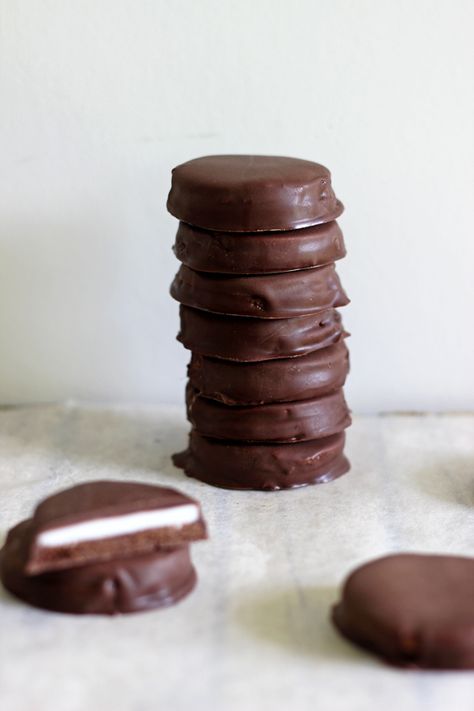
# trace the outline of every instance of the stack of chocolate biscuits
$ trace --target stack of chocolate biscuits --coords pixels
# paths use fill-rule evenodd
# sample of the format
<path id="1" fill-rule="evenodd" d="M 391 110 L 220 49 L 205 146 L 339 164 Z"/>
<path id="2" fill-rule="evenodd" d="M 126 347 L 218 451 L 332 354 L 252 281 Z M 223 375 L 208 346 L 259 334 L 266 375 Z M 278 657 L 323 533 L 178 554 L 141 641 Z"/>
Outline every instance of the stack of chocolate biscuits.
<path id="1" fill-rule="evenodd" d="M 262 156 L 226 155 L 195 159 L 174 168 L 167 210 L 180 220 L 174 251 L 182 264 L 171 286 L 171 294 L 180 304 L 181 329 L 177 339 L 192 352 L 186 390 L 187 414 L 192 426 L 188 450 L 175 456 L 175 464 L 184 468 L 187 474 L 214 485 L 242 489 L 279 489 L 329 481 L 345 473 L 350 466 L 343 453 L 345 428 L 351 423 L 342 388 L 350 365 L 344 340 L 346 335 L 337 308 L 348 303 L 333 263 L 346 255 L 343 238 L 336 219 L 344 209 L 332 190 L 329 170 L 318 164 L 300 159 Z"/>

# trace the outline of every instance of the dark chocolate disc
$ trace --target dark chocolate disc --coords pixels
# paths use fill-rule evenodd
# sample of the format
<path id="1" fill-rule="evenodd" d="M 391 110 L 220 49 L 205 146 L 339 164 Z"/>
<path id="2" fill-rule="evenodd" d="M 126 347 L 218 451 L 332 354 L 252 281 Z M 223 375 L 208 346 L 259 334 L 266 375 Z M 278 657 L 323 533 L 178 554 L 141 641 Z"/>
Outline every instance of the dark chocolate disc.
<path id="1" fill-rule="evenodd" d="M 58 570 L 35 575 L 26 575 L 25 569 L 31 537 L 33 533 L 31 519 L 18 525 L 10 531 L 0 555 L 0 576 L 4 585 L 13 595 L 34 606 L 58 612 L 78 614 L 98 614 L 109 615 L 142 611 L 170 605 L 177 602 L 191 592 L 196 583 L 196 574 L 190 558 L 189 546 L 185 545 L 141 555 L 136 555 L 62 570 Z"/>
<path id="2" fill-rule="evenodd" d="M 249 363 L 239 363 L 192 354 L 188 370 L 190 383 L 199 394 L 229 405 L 253 405 L 274 402 L 294 401 L 322 396 L 343 386 L 349 369 L 349 352 L 342 339 L 339 343 L 298 358 L 280 359 Z"/>
<path id="3" fill-rule="evenodd" d="M 352 641 L 383 657 L 387 661 L 398 666 L 440 669 L 474 669 L 474 559 L 456 556 L 440 555 L 398 554 L 374 560 L 355 570 L 345 582 L 341 602 L 333 608 L 333 620 L 339 630 Z"/>
<path id="4" fill-rule="evenodd" d="M 292 402 L 274 403 L 246 407 L 230 406 L 197 395 L 189 384 L 186 393 L 186 398 L 188 418 L 197 432 L 204 436 L 234 441 L 277 442 L 287 442 L 309 440 L 326 437 L 340 432 L 350 425 L 351 418 L 342 390 L 322 397 Z"/>
<path id="5" fill-rule="evenodd" d="M 261 361 L 277 358 L 284 358 L 303 355 L 338 342 L 346 335 L 342 326 L 340 314 L 333 308 L 314 314 L 286 319 L 274 320 L 225 316 L 211 313 L 185 306 L 180 306 L 180 322 L 181 328 L 177 338 L 184 346 L 197 354 L 243 362 Z"/>
<path id="6" fill-rule="evenodd" d="M 184 265 L 181 266 L 171 286 L 171 295 L 182 304 L 216 313 L 231 315 L 273 319 L 282 319 L 314 313 L 332 307 L 340 307 L 349 303 L 333 264 L 321 268 L 267 275 L 247 275 L 243 276 L 208 274 L 195 271 Z"/>
<path id="7" fill-rule="evenodd" d="M 332 192 L 330 172 L 324 166 L 306 160 L 276 156 L 232 155 L 218 155 L 198 158 L 179 165 L 172 172 L 172 185 L 167 204 L 169 212 L 182 221 L 206 229 L 228 232 L 250 232 L 280 230 L 291 230 L 332 221 L 342 213 L 343 207 Z"/>
<path id="8" fill-rule="evenodd" d="M 181 262 L 194 269 L 206 272 L 227 274 L 258 274 L 273 273 L 317 267 L 331 263 L 344 257 L 346 253 L 343 236 L 340 228 L 335 221 L 324 224 L 287 232 L 251 233 L 222 233 L 206 231 L 181 222 L 178 229 L 174 249 L 175 255 Z"/>
<path id="9" fill-rule="evenodd" d="M 277 490 L 328 482 L 349 471 L 349 464 L 343 453 L 345 437 L 342 433 L 318 440 L 286 444 L 269 444 L 239 443 L 210 439 L 200 436 L 194 429 L 190 435 L 189 446 L 186 451 L 174 456 L 175 465 L 184 468 L 186 474 L 211 485 L 233 489 Z"/>

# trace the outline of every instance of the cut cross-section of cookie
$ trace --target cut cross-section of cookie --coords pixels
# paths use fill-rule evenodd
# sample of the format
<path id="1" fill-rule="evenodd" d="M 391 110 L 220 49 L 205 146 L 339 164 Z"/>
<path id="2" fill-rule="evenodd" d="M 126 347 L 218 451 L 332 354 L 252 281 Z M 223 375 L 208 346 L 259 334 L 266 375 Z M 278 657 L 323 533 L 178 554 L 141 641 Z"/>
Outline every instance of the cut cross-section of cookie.
<path id="1" fill-rule="evenodd" d="M 206 537 L 206 531 L 199 504 L 189 497 L 173 489 L 134 482 L 108 481 L 95 481 L 78 485 L 50 497 L 38 505 L 33 517 L 31 543 L 26 562 L 26 573 L 31 575 L 121 557 L 152 552 L 161 548 L 181 545 Z"/>
<path id="2" fill-rule="evenodd" d="M 172 605 L 188 595 L 196 585 L 197 575 L 191 560 L 189 545 L 181 545 L 144 553 L 95 562 L 73 567 L 53 570 L 35 575 L 25 575 L 25 564 L 28 558 L 29 544 L 34 533 L 34 523 L 29 519 L 19 524 L 10 531 L 0 555 L 0 575 L 4 586 L 14 595 L 25 602 L 36 607 L 61 613 L 113 615 L 139 612 Z"/>

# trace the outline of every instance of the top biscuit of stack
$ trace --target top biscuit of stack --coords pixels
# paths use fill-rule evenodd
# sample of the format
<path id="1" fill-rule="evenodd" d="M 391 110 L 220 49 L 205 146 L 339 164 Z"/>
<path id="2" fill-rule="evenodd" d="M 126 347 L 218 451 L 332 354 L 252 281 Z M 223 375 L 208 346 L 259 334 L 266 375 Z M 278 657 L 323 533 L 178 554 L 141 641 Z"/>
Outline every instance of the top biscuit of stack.
<path id="1" fill-rule="evenodd" d="M 329 222 L 337 218 L 343 212 L 343 207 L 332 191 L 330 173 L 324 166 L 309 161 L 287 157 L 239 155 L 220 155 L 198 158 L 187 162 L 175 168 L 172 173 L 172 185 L 167 204 L 169 212 L 182 221 L 199 228 L 225 232 L 250 232 L 294 230 Z"/>

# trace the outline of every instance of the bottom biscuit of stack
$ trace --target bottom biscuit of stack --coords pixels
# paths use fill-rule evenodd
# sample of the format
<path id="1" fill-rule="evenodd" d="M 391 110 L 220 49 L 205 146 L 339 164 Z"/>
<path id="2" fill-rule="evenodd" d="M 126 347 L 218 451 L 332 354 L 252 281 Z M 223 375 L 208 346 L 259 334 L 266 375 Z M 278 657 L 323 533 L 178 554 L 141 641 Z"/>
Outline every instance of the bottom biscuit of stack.
<path id="1" fill-rule="evenodd" d="M 344 454 L 345 433 L 341 432 L 321 439 L 290 443 L 240 442 L 215 439 L 203 436 L 193 429 L 190 434 L 188 448 L 183 452 L 174 455 L 173 463 L 184 470 L 187 475 L 211 485 L 231 489 L 252 489 L 268 491 L 293 488 L 332 481 L 349 471 L 350 465 Z"/>

